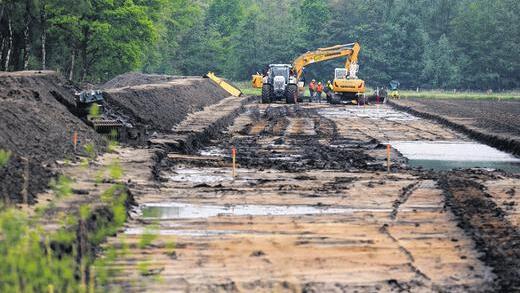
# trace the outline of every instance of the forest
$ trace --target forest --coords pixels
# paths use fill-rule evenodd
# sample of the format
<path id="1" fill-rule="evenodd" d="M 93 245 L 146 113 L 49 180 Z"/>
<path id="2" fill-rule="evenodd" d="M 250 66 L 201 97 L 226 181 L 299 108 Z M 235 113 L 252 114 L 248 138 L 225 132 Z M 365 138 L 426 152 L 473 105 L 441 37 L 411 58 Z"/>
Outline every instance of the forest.
<path id="1" fill-rule="evenodd" d="M 387 84 L 390 79 L 398 79 L 404 89 L 426 88 L 441 89 L 508 90 L 520 88 L 520 21 L 519 17 L 520 1 L 515 0 L 307 0 L 20 0 L 0 0 L 0 70 L 8 71 L 48 69 L 56 70 L 69 79 L 77 82 L 100 83 L 127 71 L 182 75 L 200 75 L 210 70 L 233 80 L 248 80 L 252 74 L 263 69 L 268 63 L 289 63 L 301 53 L 321 47 L 359 41 L 362 47 L 360 55 L 360 75 L 373 87 Z M 334 67 L 341 66 L 341 59 L 307 67 L 306 76 L 327 79 L 332 76 Z"/>

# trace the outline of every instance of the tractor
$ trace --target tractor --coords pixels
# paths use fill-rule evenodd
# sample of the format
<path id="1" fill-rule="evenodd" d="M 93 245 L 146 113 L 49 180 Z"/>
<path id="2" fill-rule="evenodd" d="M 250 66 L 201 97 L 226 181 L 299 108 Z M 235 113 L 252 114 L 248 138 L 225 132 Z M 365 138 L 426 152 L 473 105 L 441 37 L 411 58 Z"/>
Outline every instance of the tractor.
<path id="1" fill-rule="evenodd" d="M 292 65 L 288 64 L 270 64 L 266 75 L 263 77 L 262 92 L 262 103 L 271 103 L 275 101 L 279 101 L 285 99 L 286 103 L 290 104 L 298 102 L 298 88 L 296 75 L 292 69 Z"/>

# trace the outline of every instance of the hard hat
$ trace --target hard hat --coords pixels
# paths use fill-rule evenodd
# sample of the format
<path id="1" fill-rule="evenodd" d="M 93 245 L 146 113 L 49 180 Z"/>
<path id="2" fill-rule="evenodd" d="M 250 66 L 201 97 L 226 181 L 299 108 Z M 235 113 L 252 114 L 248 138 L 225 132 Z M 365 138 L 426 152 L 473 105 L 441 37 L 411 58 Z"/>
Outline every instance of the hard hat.
<path id="1" fill-rule="evenodd" d="M 318 84 L 323 84 L 320 82 L 318 82 Z"/>
<path id="2" fill-rule="evenodd" d="M 313 82 L 315 82 L 315 79 L 312 79 Z"/>

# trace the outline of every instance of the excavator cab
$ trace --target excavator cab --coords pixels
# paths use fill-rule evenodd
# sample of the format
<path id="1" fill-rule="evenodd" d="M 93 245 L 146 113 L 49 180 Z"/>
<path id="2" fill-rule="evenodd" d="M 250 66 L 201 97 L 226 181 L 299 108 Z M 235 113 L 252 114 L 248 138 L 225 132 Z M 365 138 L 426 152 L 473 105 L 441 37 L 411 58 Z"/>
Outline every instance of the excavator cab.
<path id="1" fill-rule="evenodd" d="M 360 97 L 364 96 L 365 90 L 365 82 L 357 77 L 357 73 L 358 65 L 352 62 L 349 69 L 345 68 L 335 68 L 335 77 L 333 83 L 333 90 L 335 93 L 331 102 L 331 103 L 350 102 L 354 104 L 358 103 Z"/>

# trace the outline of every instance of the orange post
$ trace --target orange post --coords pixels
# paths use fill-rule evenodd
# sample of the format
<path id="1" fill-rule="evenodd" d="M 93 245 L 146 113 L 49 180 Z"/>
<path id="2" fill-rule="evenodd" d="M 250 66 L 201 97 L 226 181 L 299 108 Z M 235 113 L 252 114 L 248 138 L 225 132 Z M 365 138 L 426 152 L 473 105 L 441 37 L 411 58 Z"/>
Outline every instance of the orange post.
<path id="1" fill-rule="evenodd" d="M 73 143 L 74 151 L 76 151 L 77 147 L 78 137 L 78 135 L 77 131 L 74 131 L 73 136 Z"/>
<path id="2" fill-rule="evenodd" d="M 236 149 L 233 145 L 232 150 L 232 176 L 233 178 L 236 177 Z"/>
<path id="3" fill-rule="evenodd" d="M 391 148 L 390 144 L 387 144 L 387 172 L 390 173 L 390 166 L 391 152 Z"/>

